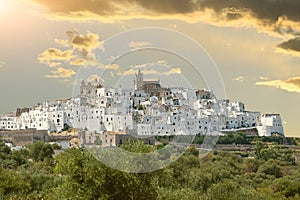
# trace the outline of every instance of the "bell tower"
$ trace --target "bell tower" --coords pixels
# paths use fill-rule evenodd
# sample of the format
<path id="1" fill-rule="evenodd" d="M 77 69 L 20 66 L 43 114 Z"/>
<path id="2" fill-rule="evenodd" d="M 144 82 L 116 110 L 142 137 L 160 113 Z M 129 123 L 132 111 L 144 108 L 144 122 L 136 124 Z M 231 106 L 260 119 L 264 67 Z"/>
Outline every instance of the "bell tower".
<path id="1" fill-rule="evenodd" d="M 140 69 L 139 71 L 138 69 L 138 73 L 134 75 L 136 76 L 135 84 L 135 89 L 138 89 L 142 87 L 143 85 L 143 74 Z"/>

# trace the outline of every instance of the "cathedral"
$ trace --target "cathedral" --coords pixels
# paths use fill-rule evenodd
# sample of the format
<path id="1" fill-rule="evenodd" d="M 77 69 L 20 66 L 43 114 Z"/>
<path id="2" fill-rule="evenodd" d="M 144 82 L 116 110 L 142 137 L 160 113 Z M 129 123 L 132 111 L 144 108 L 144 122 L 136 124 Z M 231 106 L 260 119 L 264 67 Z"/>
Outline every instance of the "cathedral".
<path id="1" fill-rule="evenodd" d="M 135 75 L 134 87 L 136 89 L 134 90 L 141 89 L 145 86 L 149 84 L 151 85 L 155 85 L 160 87 L 160 80 L 158 79 L 148 79 L 144 80 L 143 74 L 140 69 L 139 71 L 138 69 L 138 73 L 136 74 Z"/>
<path id="2" fill-rule="evenodd" d="M 156 96 L 160 98 L 163 97 L 169 96 L 171 95 L 171 91 L 170 89 L 161 87 L 160 80 L 158 79 L 146 79 L 144 80 L 143 74 L 140 69 L 137 74 L 135 74 L 134 86 L 135 90 L 142 90 L 149 96 Z"/>

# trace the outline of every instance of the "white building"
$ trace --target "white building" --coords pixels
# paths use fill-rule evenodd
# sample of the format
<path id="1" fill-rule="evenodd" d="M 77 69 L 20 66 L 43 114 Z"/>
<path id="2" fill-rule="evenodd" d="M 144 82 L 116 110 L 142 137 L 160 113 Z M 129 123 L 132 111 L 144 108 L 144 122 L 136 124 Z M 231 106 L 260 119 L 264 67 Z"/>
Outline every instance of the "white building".
<path id="1" fill-rule="evenodd" d="M 214 133 L 226 129 L 257 128 L 260 136 L 269 136 L 274 133 L 284 134 L 280 115 L 276 114 L 268 114 L 262 115 L 258 112 L 250 112 L 245 110 L 245 105 L 241 102 L 231 102 L 227 99 L 218 100 L 215 96 L 212 91 L 203 89 L 201 90 L 182 88 L 161 88 L 159 81 L 149 83 L 144 79 L 143 75 L 140 71 L 136 76 L 135 86 L 137 90 L 117 88 L 104 87 L 97 81 L 86 83 L 82 80 L 79 96 L 64 100 L 53 101 L 45 102 L 34 107 L 28 111 L 21 113 L 19 117 L 12 113 L 0 117 L 0 129 L 7 130 L 29 129 L 48 130 L 48 132 L 60 132 L 67 126 L 79 129 L 86 129 L 90 131 L 98 133 L 103 132 L 125 132 L 128 130 L 136 132 L 139 135 L 170 135 L 183 134 L 190 135 Z M 143 89 L 144 85 L 148 86 Z"/>
<path id="2" fill-rule="evenodd" d="M 279 114 L 262 114 L 260 119 L 260 123 L 256 127 L 260 136 L 270 136 L 274 133 L 281 134 L 279 135 L 284 135 L 284 131 L 283 129 L 282 122 L 281 118 Z"/>

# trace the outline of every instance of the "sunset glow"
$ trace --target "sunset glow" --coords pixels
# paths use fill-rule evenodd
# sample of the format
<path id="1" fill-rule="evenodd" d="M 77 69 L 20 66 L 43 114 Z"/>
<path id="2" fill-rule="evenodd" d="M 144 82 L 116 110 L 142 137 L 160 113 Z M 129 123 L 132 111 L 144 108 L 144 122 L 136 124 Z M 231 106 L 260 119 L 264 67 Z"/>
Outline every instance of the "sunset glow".
<path id="1" fill-rule="evenodd" d="M 6 4 L 7 4 L 7 0 L 0 0 L 0 11 L 5 10 Z"/>

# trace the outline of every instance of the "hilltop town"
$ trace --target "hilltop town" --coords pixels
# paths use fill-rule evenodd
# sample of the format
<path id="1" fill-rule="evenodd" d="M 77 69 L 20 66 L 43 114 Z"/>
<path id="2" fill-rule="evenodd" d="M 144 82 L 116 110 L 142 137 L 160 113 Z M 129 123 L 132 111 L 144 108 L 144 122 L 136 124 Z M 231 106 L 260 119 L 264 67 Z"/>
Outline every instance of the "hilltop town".
<path id="1" fill-rule="evenodd" d="M 93 134 L 108 135 L 125 135 L 132 134 L 140 136 L 192 135 L 218 134 L 223 135 L 229 132 L 243 131 L 261 136 L 270 136 L 274 133 L 284 135 L 281 118 L 279 114 L 263 114 L 246 110 L 243 102 L 231 102 L 227 99 L 218 99 L 212 91 L 204 89 L 193 89 L 174 87 L 167 88 L 161 86 L 160 79 L 145 79 L 142 71 L 139 70 L 135 75 L 134 84 L 134 88 L 128 89 L 120 87 L 116 88 L 101 85 L 98 80 L 90 81 L 82 80 L 78 96 L 63 100 L 43 102 L 32 108 L 17 109 L 15 113 L 8 113 L 0 117 L 0 129 L 3 131 L 15 131 L 30 130 L 43 131 L 49 133 L 57 133 L 68 129 L 89 131 L 90 135 L 84 137 L 85 142 L 93 143 L 94 138 Z"/>

